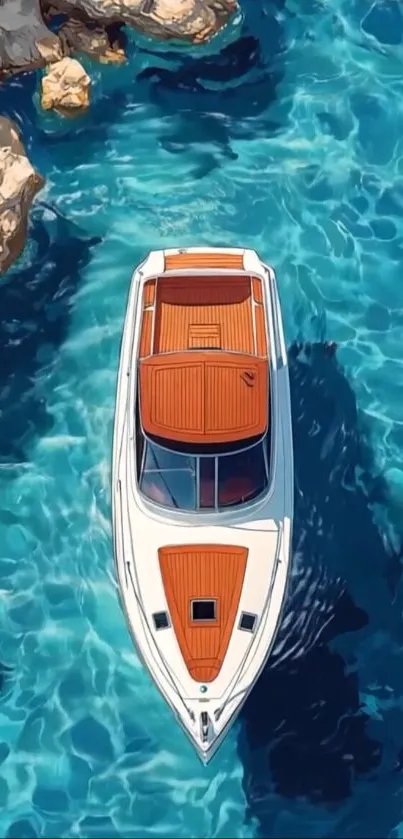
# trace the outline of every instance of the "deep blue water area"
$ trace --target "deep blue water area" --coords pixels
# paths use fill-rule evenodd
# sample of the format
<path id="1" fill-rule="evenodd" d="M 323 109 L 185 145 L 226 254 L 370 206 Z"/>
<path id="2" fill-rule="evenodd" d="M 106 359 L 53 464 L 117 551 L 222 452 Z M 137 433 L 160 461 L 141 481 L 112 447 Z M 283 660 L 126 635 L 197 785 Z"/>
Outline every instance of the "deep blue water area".
<path id="1" fill-rule="evenodd" d="M 129 33 L 127 66 L 113 68 L 82 59 L 93 81 L 91 110 L 76 122 L 40 112 L 37 73 L 21 75 L 0 87 L 0 112 L 18 121 L 30 158 L 47 180 L 32 209 L 27 248 L 0 283 L 0 642 L 0 835 L 7 837 L 80 837 L 91 838 L 313 837 L 403 837 L 403 626 L 402 621 L 403 385 L 403 72 L 403 12 L 400 0 L 287 0 L 243 0 L 242 13 L 208 46 L 181 49 Z M 131 272 L 150 249 L 194 245 L 250 246 L 276 267 L 290 359 L 296 474 L 293 576 L 286 611 L 272 659 L 216 759 L 204 769 L 137 659 L 118 600 L 113 568 L 110 509 L 110 459 L 119 345 Z"/>

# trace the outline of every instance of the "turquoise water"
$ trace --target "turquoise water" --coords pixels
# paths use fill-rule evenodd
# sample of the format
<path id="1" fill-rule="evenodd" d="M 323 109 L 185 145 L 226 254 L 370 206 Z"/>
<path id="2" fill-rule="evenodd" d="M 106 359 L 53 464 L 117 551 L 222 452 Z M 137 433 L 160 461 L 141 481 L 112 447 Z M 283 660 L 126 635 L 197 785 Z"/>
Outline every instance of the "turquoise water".
<path id="1" fill-rule="evenodd" d="M 401 546 L 403 486 L 402 336 L 403 332 L 403 17 L 398 0 L 270 3 L 266 0 L 244 0 L 242 14 L 213 45 L 184 53 L 137 37 L 130 40 L 128 66 L 117 68 L 85 63 L 93 79 L 93 104 L 89 115 L 74 123 L 39 113 L 36 75 L 20 77 L 0 90 L 0 111 L 18 120 L 31 158 L 48 181 L 32 212 L 28 248 L 0 284 L 0 528 L 1 658 L 4 668 L 0 710 L 0 835 L 10 837 L 279 837 L 402 836 L 403 699 Z M 110 457 L 119 344 L 131 271 L 150 249 L 196 244 L 250 246 L 276 266 L 290 356 L 296 467 L 295 570 L 286 614 L 274 656 L 237 724 L 211 766 L 203 768 L 140 665 L 127 632 L 114 581 L 110 515 Z"/>

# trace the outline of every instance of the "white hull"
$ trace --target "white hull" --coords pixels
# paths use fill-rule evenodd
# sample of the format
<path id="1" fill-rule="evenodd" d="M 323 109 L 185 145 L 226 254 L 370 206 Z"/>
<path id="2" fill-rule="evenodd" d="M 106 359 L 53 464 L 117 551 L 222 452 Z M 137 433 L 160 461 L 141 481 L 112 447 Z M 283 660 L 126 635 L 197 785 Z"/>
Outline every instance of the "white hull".
<path id="1" fill-rule="evenodd" d="M 264 286 L 269 350 L 271 417 L 271 468 L 270 487 L 267 495 L 239 508 L 204 515 L 176 513 L 175 517 L 151 504 L 139 491 L 136 476 L 135 418 L 138 368 L 137 359 L 141 316 L 140 297 L 145 282 L 164 273 L 164 256 L 178 251 L 152 252 L 132 277 L 122 343 L 117 392 L 113 450 L 112 489 L 114 552 L 121 599 L 130 630 L 141 658 L 204 763 L 208 762 L 217 750 L 258 678 L 270 654 L 280 622 L 290 571 L 293 512 L 293 451 L 288 367 L 280 309 L 274 272 L 260 262 L 255 252 L 228 248 L 230 254 L 243 254 L 245 270 L 260 278 Z M 172 625 L 159 631 L 155 627 L 151 615 L 169 610 L 158 559 L 158 550 L 164 546 L 192 544 L 204 545 L 244 546 L 248 551 L 248 559 L 236 616 L 224 661 L 216 678 L 204 686 L 193 679 L 184 660 Z M 253 633 L 239 629 L 239 619 L 242 611 L 258 617 Z M 189 249 L 188 253 L 211 252 L 215 249 Z M 206 275 L 218 272 L 205 270 Z"/>

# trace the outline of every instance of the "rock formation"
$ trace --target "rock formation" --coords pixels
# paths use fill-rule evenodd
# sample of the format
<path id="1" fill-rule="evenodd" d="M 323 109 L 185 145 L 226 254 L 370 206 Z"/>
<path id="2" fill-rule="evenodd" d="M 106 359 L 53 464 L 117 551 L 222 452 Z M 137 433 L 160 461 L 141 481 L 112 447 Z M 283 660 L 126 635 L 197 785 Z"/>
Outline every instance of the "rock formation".
<path id="1" fill-rule="evenodd" d="M 70 51 L 82 51 L 105 62 L 122 63 L 125 59 L 122 44 L 116 34 L 118 25 L 128 24 L 143 33 L 162 40 L 175 39 L 197 43 L 207 41 L 225 25 L 238 7 L 237 0 L 0 0 L 0 77 L 25 70 L 39 68 L 60 60 Z M 65 13 L 70 19 L 61 26 L 59 36 L 50 31 L 43 20 L 42 13 L 49 18 L 58 13 Z"/>
<path id="2" fill-rule="evenodd" d="M 47 73 L 41 80 L 41 102 L 44 110 L 54 109 L 66 116 L 75 116 L 88 108 L 90 103 L 89 94 L 91 80 L 79 62 L 72 58 L 64 57 L 63 59 L 49 66 Z"/>
<path id="3" fill-rule="evenodd" d="M 39 0 L 3 0 L 0 4 L 0 76 L 6 75 L 24 70 L 42 67 L 51 62 L 62 58 L 62 46 L 59 38 L 48 29 L 43 20 L 40 9 Z"/>
<path id="4" fill-rule="evenodd" d="M 124 64 L 127 60 L 124 48 L 125 40 L 117 26 L 103 27 L 99 23 L 90 27 L 87 23 L 78 19 L 72 18 L 59 29 L 58 34 L 65 53 L 76 52 L 85 54 L 102 63 Z"/>
<path id="5" fill-rule="evenodd" d="M 125 24 L 145 34 L 161 40 L 174 39 L 192 43 L 206 42 L 225 25 L 238 8 L 238 0 L 0 0 L 0 79 L 18 72 L 40 68 L 48 68 L 41 81 L 42 105 L 45 110 L 53 108 L 63 115 L 75 115 L 88 108 L 91 80 L 77 60 L 69 57 L 69 53 L 82 52 L 102 62 L 122 63 L 126 60 L 122 30 Z M 0 274 L 4 272 L 20 254 L 24 246 L 27 228 L 27 216 L 32 199 L 44 182 L 28 160 L 16 126 L 8 120 L 0 117 Z M 60 13 L 66 16 L 56 36 L 47 26 L 45 21 Z"/>
<path id="6" fill-rule="evenodd" d="M 44 180 L 34 169 L 28 159 L 17 128 L 13 122 L 0 116 L 0 274 L 5 272 L 21 253 L 24 247 L 27 233 L 28 212 L 35 194 L 44 185 Z"/>
<path id="7" fill-rule="evenodd" d="M 102 22 L 104 24 L 122 22 L 147 35 L 153 36 L 161 40 L 175 39 L 197 43 L 206 42 L 223 27 L 238 8 L 237 0 L 42 0 L 42 5 L 45 12 L 52 8 L 76 18 L 80 17 Z"/>

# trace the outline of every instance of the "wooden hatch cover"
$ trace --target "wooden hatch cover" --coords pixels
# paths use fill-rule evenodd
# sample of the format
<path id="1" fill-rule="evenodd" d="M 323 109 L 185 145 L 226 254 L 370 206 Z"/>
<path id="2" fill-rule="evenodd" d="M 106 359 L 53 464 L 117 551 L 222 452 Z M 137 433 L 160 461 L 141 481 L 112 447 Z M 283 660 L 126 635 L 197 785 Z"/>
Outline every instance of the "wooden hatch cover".
<path id="1" fill-rule="evenodd" d="M 243 547 L 230 545 L 180 545 L 160 548 L 158 553 L 162 579 L 174 630 L 180 649 L 190 675 L 198 682 L 210 682 L 216 678 L 221 668 L 227 651 L 240 601 L 249 550 Z M 214 618 L 208 620 L 194 620 L 193 602 L 213 601 Z"/>
<path id="2" fill-rule="evenodd" d="M 268 422 L 268 364 L 266 360 L 244 354 L 216 352 L 187 352 L 153 356 L 140 362 L 140 403 L 142 423 L 145 432 L 151 435 L 185 443 L 227 443 L 265 434 Z"/>

